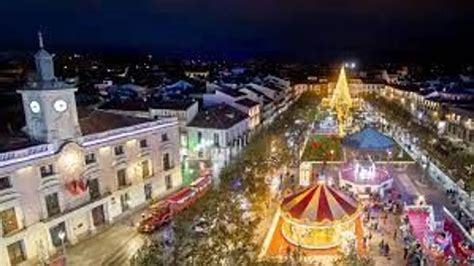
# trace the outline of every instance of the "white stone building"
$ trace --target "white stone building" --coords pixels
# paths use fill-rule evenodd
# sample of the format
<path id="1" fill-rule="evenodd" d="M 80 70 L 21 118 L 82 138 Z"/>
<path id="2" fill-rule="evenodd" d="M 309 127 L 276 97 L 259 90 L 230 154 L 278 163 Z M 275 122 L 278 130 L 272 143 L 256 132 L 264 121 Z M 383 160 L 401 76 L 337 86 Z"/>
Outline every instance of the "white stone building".
<path id="1" fill-rule="evenodd" d="M 215 105 L 226 104 L 231 106 L 245 113 L 249 116 L 249 129 L 252 130 L 256 129 L 259 126 L 261 118 L 261 112 L 260 114 L 261 107 L 259 103 L 253 100 L 244 93 L 236 89 L 225 88 L 227 89 L 220 88 L 212 94 L 204 94 L 203 98 L 205 106 L 211 106 Z"/>
<path id="2" fill-rule="evenodd" d="M 187 125 L 188 137 L 188 150 L 191 159 L 210 160 L 213 166 L 214 176 L 217 177 L 220 169 L 224 166 L 234 157 L 238 155 L 247 144 L 249 140 L 249 119 L 248 115 L 228 105 L 223 104 L 218 106 L 210 107 L 197 113 L 199 114 Z"/>
<path id="3" fill-rule="evenodd" d="M 73 244 L 101 229 L 105 225 L 116 221 L 134 207 L 139 206 L 180 186 L 182 181 L 179 166 L 179 136 L 177 119 L 173 118 L 157 120 L 125 116 L 96 110 L 89 112 L 83 117 L 78 116 L 75 100 L 75 89 L 58 80 L 54 75 L 53 57 L 43 48 L 40 34 L 40 51 L 35 55 L 37 78 L 18 91 L 22 95 L 28 138 L 19 147 L 17 139 L 14 148 L 2 144 L 0 155 L 0 265 L 34 264 L 40 261 L 46 261 L 60 250 L 63 243 Z"/>

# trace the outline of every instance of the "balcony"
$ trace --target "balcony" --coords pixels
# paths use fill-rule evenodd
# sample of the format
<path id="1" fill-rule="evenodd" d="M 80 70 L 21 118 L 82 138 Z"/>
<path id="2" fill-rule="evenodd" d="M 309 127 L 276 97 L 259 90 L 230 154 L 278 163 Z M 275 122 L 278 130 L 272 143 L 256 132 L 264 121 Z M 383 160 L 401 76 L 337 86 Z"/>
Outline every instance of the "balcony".
<path id="1" fill-rule="evenodd" d="M 119 155 L 115 156 L 113 161 L 112 164 L 115 167 L 121 165 L 126 165 L 128 161 L 127 156 L 124 154 Z"/>
<path id="2" fill-rule="evenodd" d="M 0 190 L 0 202 L 7 202 L 16 199 L 20 197 L 20 194 L 12 187 L 8 187 L 10 188 L 7 188 Z"/>
<path id="3" fill-rule="evenodd" d="M 59 179 L 59 175 L 58 173 L 54 173 L 45 177 L 41 177 L 41 179 L 40 190 L 41 190 L 55 186 L 59 186 L 60 184 Z"/>
<path id="4" fill-rule="evenodd" d="M 101 200 L 111 195 L 112 193 L 108 190 L 107 190 L 99 194 L 97 198 L 90 198 L 90 200 L 89 201 L 85 201 L 82 203 L 74 205 L 70 203 L 66 204 L 65 205 L 65 209 L 61 212 L 53 214 L 55 215 L 48 216 L 40 220 L 43 222 L 48 222 L 53 220 L 59 217 L 78 210 L 88 205 Z"/>
<path id="5" fill-rule="evenodd" d="M 24 226 L 22 227 L 20 229 L 20 227 L 14 230 L 12 230 L 8 232 L 4 232 L 4 231 L 5 230 L 0 230 L 0 237 L 7 239 L 7 238 L 12 237 L 18 234 L 26 231 L 26 227 Z M 0 224 L 0 229 L 1 229 L 1 225 Z"/>
<path id="6" fill-rule="evenodd" d="M 118 190 L 122 190 L 131 186 L 133 184 L 130 182 L 125 182 L 127 183 L 118 184 L 117 188 Z"/>
<path id="7" fill-rule="evenodd" d="M 143 147 L 145 148 L 141 148 L 139 154 L 140 157 L 146 157 L 150 155 L 151 153 L 151 148 L 149 147 Z"/>

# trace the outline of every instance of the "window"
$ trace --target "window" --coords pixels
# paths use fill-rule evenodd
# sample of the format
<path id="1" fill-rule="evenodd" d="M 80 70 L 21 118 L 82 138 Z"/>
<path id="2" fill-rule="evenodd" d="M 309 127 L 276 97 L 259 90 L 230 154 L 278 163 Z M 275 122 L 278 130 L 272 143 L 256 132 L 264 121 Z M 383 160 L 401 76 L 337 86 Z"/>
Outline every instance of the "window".
<path id="1" fill-rule="evenodd" d="M 91 164 L 96 163 L 95 153 L 94 155 L 94 153 L 90 153 L 90 154 L 85 155 L 85 164 L 87 165 Z"/>
<path id="2" fill-rule="evenodd" d="M 147 160 L 141 162 L 142 174 L 142 178 L 144 178 L 144 179 L 150 176 L 150 172 L 149 161 Z"/>
<path id="3" fill-rule="evenodd" d="M 12 232 L 16 231 L 18 229 L 18 225 L 16 215 L 15 209 L 13 207 L 8 209 L 7 209 L 0 212 L 0 220 L 2 227 L 3 231 L 3 235 L 7 235 Z"/>
<path id="4" fill-rule="evenodd" d="M 53 170 L 53 166 L 52 164 L 48 164 L 48 165 L 41 166 L 40 169 L 41 176 L 42 178 L 50 176 L 54 174 Z"/>
<path id="5" fill-rule="evenodd" d="M 67 233 L 64 222 L 62 222 L 54 226 L 49 229 L 52 242 L 53 246 L 57 247 L 61 247 L 63 243 L 63 240 L 65 244 L 68 240 L 67 239 Z M 61 234 L 64 234 L 64 239 L 62 239 L 58 236 Z"/>
<path id="6" fill-rule="evenodd" d="M 122 145 L 118 145 L 120 146 L 116 146 L 114 149 L 114 152 L 116 156 L 124 154 L 124 150 Z"/>
<path id="7" fill-rule="evenodd" d="M 58 195 L 57 193 L 54 193 L 47 195 L 45 198 L 46 205 L 48 217 L 51 217 L 56 215 L 60 213 L 60 208 L 59 204 Z"/>
<path id="8" fill-rule="evenodd" d="M 172 184 L 172 180 L 171 175 L 166 175 L 165 178 L 165 182 L 166 188 L 167 190 L 171 189 L 173 185 Z"/>
<path id="9" fill-rule="evenodd" d="M 167 171 L 171 169 L 172 167 L 170 160 L 169 153 L 165 153 L 163 157 L 163 166 L 165 171 Z"/>
<path id="10" fill-rule="evenodd" d="M 127 186 L 126 171 L 126 169 L 121 169 L 117 171 L 117 176 L 118 186 L 119 188 Z"/>
<path id="11" fill-rule="evenodd" d="M 130 198 L 128 194 L 129 193 L 126 193 L 120 196 L 120 197 L 122 212 L 124 212 L 130 208 Z"/>
<path id="12" fill-rule="evenodd" d="M 197 142 L 199 144 L 200 144 L 202 140 L 202 133 L 200 132 L 197 133 L 197 139 L 198 137 Z"/>
<path id="13" fill-rule="evenodd" d="M 162 143 L 163 142 L 170 140 L 168 138 L 168 137 L 167 133 L 163 133 L 161 136 Z"/>
<path id="14" fill-rule="evenodd" d="M 144 148 L 148 147 L 148 144 L 146 139 L 141 139 L 143 140 L 140 140 L 139 144 L 140 148 Z"/>
<path id="15" fill-rule="evenodd" d="M 10 181 L 9 177 L 7 176 L 3 177 L 0 177 L 0 190 L 8 189 L 12 187 Z"/>
<path id="16" fill-rule="evenodd" d="M 219 135 L 218 133 L 214 133 L 213 136 L 214 144 L 215 146 L 219 146 Z"/>
<path id="17" fill-rule="evenodd" d="M 144 186 L 145 199 L 148 200 L 152 199 L 152 184 L 150 183 L 146 184 Z"/>
<path id="18" fill-rule="evenodd" d="M 95 179 L 90 179 L 88 182 L 88 186 L 90 198 L 91 200 L 98 199 L 100 196 L 100 191 L 98 178 L 93 178 Z"/>
<path id="19" fill-rule="evenodd" d="M 21 240 L 16 242 L 15 242 L 7 246 L 8 255 L 10 259 L 10 263 L 13 265 L 16 265 L 26 260 L 26 257 L 24 249 L 23 241 Z"/>

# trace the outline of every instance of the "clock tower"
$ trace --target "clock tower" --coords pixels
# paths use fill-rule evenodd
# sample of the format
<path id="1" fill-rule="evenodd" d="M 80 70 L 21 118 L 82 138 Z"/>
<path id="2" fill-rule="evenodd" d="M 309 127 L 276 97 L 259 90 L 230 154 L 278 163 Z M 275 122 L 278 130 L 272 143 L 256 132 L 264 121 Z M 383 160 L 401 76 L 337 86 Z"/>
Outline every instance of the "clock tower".
<path id="1" fill-rule="evenodd" d="M 18 91 L 22 96 L 27 132 L 30 137 L 34 140 L 51 143 L 56 143 L 77 138 L 81 135 L 75 99 L 75 94 L 77 88 L 57 79 L 54 74 L 54 67 L 53 56 L 44 49 L 42 34 L 38 32 L 39 44 L 39 51 L 34 55 L 36 70 L 36 76 L 25 84 L 27 85 Z"/>

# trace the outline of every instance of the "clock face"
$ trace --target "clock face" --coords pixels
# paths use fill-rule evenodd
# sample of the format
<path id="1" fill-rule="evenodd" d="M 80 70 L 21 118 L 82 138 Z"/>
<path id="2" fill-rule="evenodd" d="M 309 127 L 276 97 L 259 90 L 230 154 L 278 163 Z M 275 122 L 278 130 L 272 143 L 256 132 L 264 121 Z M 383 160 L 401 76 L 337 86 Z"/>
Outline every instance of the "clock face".
<path id="1" fill-rule="evenodd" d="M 67 102 L 61 99 L 54 101 L 54 107 L 55 111 L 59 112 L 63 112 L 67 110 L 68 107 Z"/>
<path id="2" fill-rule="evenodd" d="M 40 104 L 36 101 L 31 101 L 29 105 L 30 109 L 33 113 L 39 113 L 41 110 Z"/>

